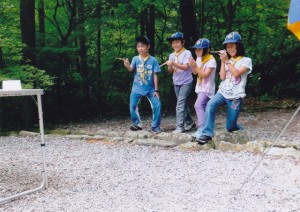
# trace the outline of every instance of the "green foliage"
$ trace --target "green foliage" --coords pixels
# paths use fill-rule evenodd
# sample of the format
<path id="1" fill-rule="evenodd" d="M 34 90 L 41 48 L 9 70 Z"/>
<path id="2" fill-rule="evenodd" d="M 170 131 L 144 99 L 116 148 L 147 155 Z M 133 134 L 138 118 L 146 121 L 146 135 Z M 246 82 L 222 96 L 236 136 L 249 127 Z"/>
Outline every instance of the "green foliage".
<path id="1" fill-rule="evenodd" d="M 0 46 L 3 50 L 3 57 L 6 67 L 0 71 L 0 80 L 9 79 L 21 79 L 24 88 L 42 88 L 47 90 L 44 100 L 46 119 L 57 122 L 97 116 L 111 112 L 128 112 L 129 97 L 133 78 L 133 74 L 127 72 L 123 65 L 122 61 L 115 60 L 115 57 L 127 58 L 131 61 L 133 56 L 137 55 L 134 38 L 141 33 L 141 13 L 154 1 L 148 0 L 119 1 L 85 0 L 85 16 L 84 23 L 79 23 L 77 5 L 73 5 L 73 1 L 62 0 L 56 1 L 44 1 L 45 11 L 45 34 L 38 31 L 38 12 L 36 12 L 36 32 L 37 37 L 35 53 L 37 62 L 35 66 L 21 66 L 23 44 L 22 44 L 20 28 L 20 0 L 2 0 L 0 4 Z M 287 16 L 290 0 L 276 1 L 246 0 L 240 1 L 217 0 L 219 1 L 195 0 L 194 5 L 197 26 L 194 26 L 199 36 L 209 38 L 212 44 L 212 50 L 223 49 L 222 43 L 229 30 L 235 30 L 240 32 L 246 49 L 246 53 L 253 61 L 253 70 L 248 80 L 247 87 L 247 95 L 254 96 L 261 96 L 261 101 L 268 101 L 272 98 L 300 98 L 300 53 L 299 42 L 286 28 Z M 167 60 L 172 49 L 166 38 L 176 31 L 182 31 L 179 1 L 171 0 L 155 0 L 155 56 L 161 64 Z M 174 93 L 172 83 L 172 76 L 167 72 L 166 67 L 162 67 L 162 71 L 159 75 L 159 81 L 160 93 L 164 109 L 174 108 Z M 82 48 L 87 52 L 87 70 L 82 70 Z M 2 110 L 6 113 L 17 102 L 6 102 Z M 142 101 L 141 108 L 146 108 L 144 104 L 148 105 L 148 101 Z M 16 117 L 20 116 L 22 110 L 18 108 L 16 113 Z M 220 84 L 217 67 L 216 84 Z M 233 5 L 237 2 L 236 8 L 230 8 L 230 1 Z M 99 46 L 101 53 L 99 62 L 98 57 Z M 33 122 L 27 122 L 24 115 L 24 122 L 28 125 Z M 80 28 L 80 24 L 84 24 L 84 29 Z M 39 2 L 36 0 L 36 9 Z M 218 67 L 220 62 L 217 57 Z M 100 42 L 97 36 L 101 36 Z M 85 40 L 85 46 L 81 43 Z"/>
<path id="2" fill-rule="evenodd" d="M 261 96 L 260 99 L 262 102 L 269 102 L 273 99 L 267 94 L 265 94 Z"/>
<path id="3" fill-rule="evenodd" d="M 21 80 L 22 84 L 22 88 L 26 89 L 35 88 L 41 88 L 45 90 L 50 90 L 51 88 L 54 84 L 54 77 L 52 77 L 45 73 L 45 71 L 32 66 L 26 65 L 22 66 L 11 66 L 5 69 L 4 69 L 2 74 L 0 74 L 0 81 L 7 80 L 12 80 L 17 79 Z"/>

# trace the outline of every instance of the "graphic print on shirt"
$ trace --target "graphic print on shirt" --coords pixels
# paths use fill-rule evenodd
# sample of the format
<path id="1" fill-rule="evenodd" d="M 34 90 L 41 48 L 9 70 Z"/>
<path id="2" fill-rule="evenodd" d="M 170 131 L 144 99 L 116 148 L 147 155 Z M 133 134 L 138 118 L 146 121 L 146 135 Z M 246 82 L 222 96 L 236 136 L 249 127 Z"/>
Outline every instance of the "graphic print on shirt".
<path id="1" fill-rule="evenodd" d="M 237 85 L 241 82 L 241 78 L 240 76 L 236 78 L 229 72 L 231 71 L 227 71 L 226 74 L 226 78 L 221 85 L 220 85 L 223 90 L 229 94 L 233 92 L 232 91 L 236 86 Z"/>
<path id="2" fill-rule="evenodd" d="M 152 65 L 146 65 L 146 69 L 143 64 L 139 64 L 137 65 L 136 74 L 137 74 L 136 79 L 140 84 L 140 85 L 144 84 L 148 85 L 150 80 L 151 80 L 152 70 Z"/>

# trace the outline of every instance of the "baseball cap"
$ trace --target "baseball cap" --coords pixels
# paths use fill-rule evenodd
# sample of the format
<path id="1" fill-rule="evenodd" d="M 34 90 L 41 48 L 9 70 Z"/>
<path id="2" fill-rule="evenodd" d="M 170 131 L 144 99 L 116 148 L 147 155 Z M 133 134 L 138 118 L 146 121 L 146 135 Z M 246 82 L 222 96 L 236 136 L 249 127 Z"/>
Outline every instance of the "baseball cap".
<path id="1" fill-rule="evenodd" d="M 150 43 L 150 40 L 145 36 L 140 36 L 136 37 L 135 41 L 136 43 L 141 42 L 147 45 L 151 44 Z"/>
<path id="2" fill-rule="evenodd" d="M 209 48 L 210 46 L 210 41 L 206 38 L 200 38 L 202 39 L 198 39 L 194 46 L 190 47 L 192 48 L 199 49 Z"/>
<path id="3" fill-rule="evenodd" d="M 179 32 L 174 32 L 176 33 L 172 34 L 172 36 L 167 38 L 167 41 L 170 41 L 178 39 L 183 39 L 184 38 L 183 33 Z"/>
<path id="4" fill-rule="evenodd" d="M 223 44 L 230 43 L 236 43 L 241 41 L 241 37 L 239 33 L 237 32 L 232 32 L 230 33 L 226 36 L 224 41 Z"/>

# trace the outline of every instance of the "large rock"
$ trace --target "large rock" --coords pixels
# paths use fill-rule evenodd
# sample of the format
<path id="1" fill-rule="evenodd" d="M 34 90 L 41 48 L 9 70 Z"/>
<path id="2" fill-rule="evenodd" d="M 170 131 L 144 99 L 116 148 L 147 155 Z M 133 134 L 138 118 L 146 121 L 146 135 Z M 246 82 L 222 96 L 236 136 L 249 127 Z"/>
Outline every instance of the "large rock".
<path id="1" fill-rule="evenodd" d="M 125 133 L 120 131 L 112 131 L 106 130 L 100 129 L 102 130 L 98 130 L 95 134 L 100 135 L 111 137 L 123 137 Z"/>
<path id="2" fill-rule="evenodd" d="M 19 134 L 19 136 L 32 137 L 38 136 L 41 134 L 39 133 L 27 131 L 20 131 Z"/>
<path id="3" fill-rule="evenodd" d="M 284 141 L 280 140 L 274 143 L 274 145 L 272 141 L 258 141 L 256 142 L 260 143 L 266 147 L 268 147 L 272 145 L 273 145 L 273 147 L 286 148 L 291 147 L 289 148 L 300 149 L 300 145 L 299 142 Z"/>
<path id="4" fill-rule="evenodd" d="M 216 144 L 216 149 L 227 151 L 236 151 L 234 152 L 247 151 L 257 153 L 261 153 L 265 150 L 262 144 L 254 142 L 249 142 L 245 144 L 240 144 L 236 143 L 236 144 L 224 141 L 220 141 L 220 143 L 219 141 L 217 146 Z"/>
<path id="5" fill-rule="evenodd" d="M 139 130 L 141 131 L 127 131 L 124 135 L 124 137 L 128 138 L 139 139 L 146 139 L 152 137 L 153 134 L 147 131 Z"/>
<path id="6" fill-rule="evenodd" d="M 204 151 L 214 149 L 214 143 L 215 142 L 212 141 L 208 142 L 208 143 L 204 145 L 200 145 L 196 142 L 190 142 L 184 143 L 180 145 L 177 147 L 178 149 L 187 150 L 206 150 Z"/>
<path id="7" fill-rule="evenodd" d="M 173 147 L 177 146 L 177 143 L 173 141 L 163 140 L 156 139 L 150 138 L 152 139 L 136 139 L 132 142 L 133 144 L 149 146 L 153 146 L 168 147 Z"/>
<path id="8" fill-rule="evenodd" d="M 247 135 L 246 131 L 238 131 L 230 132 L 226 131 L 225 133 L 224 131 L 222 132 L 217 133 L 215 137 L 214 138 L 216 146 L 218 146 L 218 143 L 221 141 L 230 142 L 228 143 L 237 144 L 245 144 L 250 141 Z"/>
<path id="9" fill-rule="evenodd" d="M 268 155 L 277 156 L 284 157 L 282 158 L 292 157 L 298 160 L 300 160 L 300 151 L 297 150 L 293 148 L 284 148 L 272 147 L 267 154 Z"/>
<path id="10" fill-rule="evenodd" d="M 180 145 L 180 144 L 192 141 L 192 137 L 188 134 L 184 133 L 167 133 L 163 132 L 158 134 L 153 137 L 154 139 L 165 140 L 174 142 L 178 145 Z"/>

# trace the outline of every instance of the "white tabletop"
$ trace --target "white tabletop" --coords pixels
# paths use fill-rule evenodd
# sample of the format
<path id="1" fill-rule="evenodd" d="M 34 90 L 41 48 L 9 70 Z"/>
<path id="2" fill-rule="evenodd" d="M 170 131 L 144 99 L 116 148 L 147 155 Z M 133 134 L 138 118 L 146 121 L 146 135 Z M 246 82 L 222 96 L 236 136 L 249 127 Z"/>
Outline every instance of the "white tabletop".
<path id="1" fill-rule="evenodd" d="M 43 95 L 43 89 L 29 89 L 13 90 L 6 90 L 0 89 L 0 97 L 13 96 L 22 96 L 39 95 Z"/>

